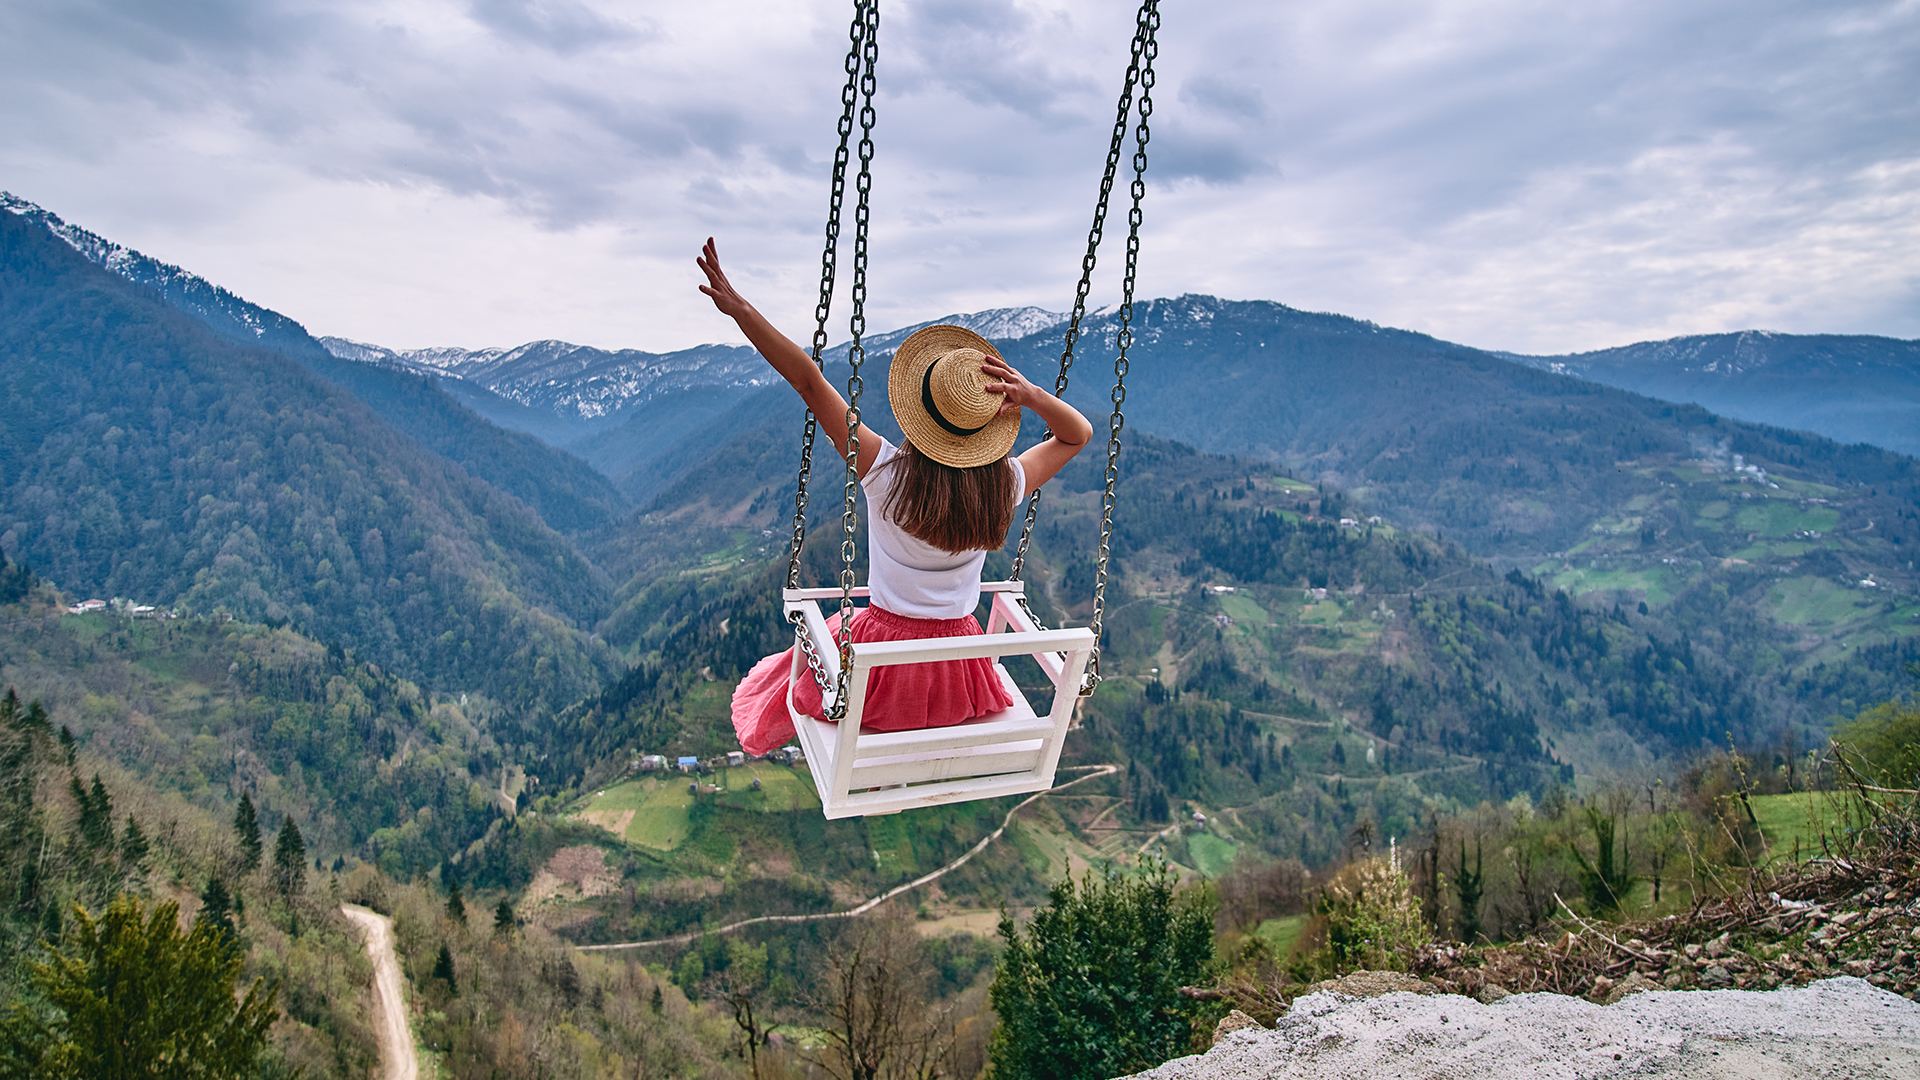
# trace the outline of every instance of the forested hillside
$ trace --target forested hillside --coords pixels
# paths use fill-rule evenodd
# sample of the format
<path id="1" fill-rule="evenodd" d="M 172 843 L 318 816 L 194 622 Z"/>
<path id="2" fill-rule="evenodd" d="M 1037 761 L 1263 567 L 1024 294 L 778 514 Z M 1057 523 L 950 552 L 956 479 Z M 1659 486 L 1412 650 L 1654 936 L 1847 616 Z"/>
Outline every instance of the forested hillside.
<path id="1" fill-rule="evenodd" d="M 606 580 L 523 504 L 396 433 L 365 405 L 277 352 L 238 345 L 160 301 L 152 292 L 94 266 L 48 232 L 13 214 L 0 214 L 0 389 L 6 420 L 0 431 L 0 546 L 68 590 L 291 624 L 428 685 L 480 689 L 516 701 L 570 702 L 597 684 L 610 659 L 579 631 L 598 617 L 606 601 Z"/>
<path id="2" fill-rule="evenodd" d="M 193 317 L 219 336 L 240 344 L 276 350 L 357 396 L 393 428 L 531 506 L 553 529 L 572 531 L 604 525 L 627 508 L 612 486 L 587 464 L 532 437 L 489 422 L 439 389 L 434 380 L 404 369 L 346 361 L 333 355 L 291 318 L 248 302 L 184 269 L 153 259 L 71 224 L 25 200 L 0 191 L 0 210 L 10 211 L 7 217 L 38 223 L 95 264 L 150 290 L 171 306 Z"/>
<path id="3" fill-rule="evenodd" d="M 1306 478 L 1351 491 L 1361 504 L 1414 526 L 1440 531 L 1480 555 L 1543 555 L 1576 547 L 1604 513 L 1662 490 L 1648 463 L 1737 454 L 1762 467 L 1849 489 L 1859 496 L 1859 528 L 1873 519 L 1903 544 L 1920 543 L 1920 461 L 1890 452 L 1718 417 L 1699 407 L 1667 403 L 1515 363 L 1484 352 L 1339 316 L 1304 313 L 1271 302 L 1232 302 L 1196 296 L 1138 304 L 1126 412 L 1129 426 L 1213 451 L 1270 459 Z M 1118 321 L 1107 315 L 1092 322 L 1089 347 L 1068 397 L 1090 413 L 1104 413 L 1112 372 L 1100 370 Z M 1029 377 L 1051 376 L 1059 346 L 1042 335 L 1007 346 Z"/>

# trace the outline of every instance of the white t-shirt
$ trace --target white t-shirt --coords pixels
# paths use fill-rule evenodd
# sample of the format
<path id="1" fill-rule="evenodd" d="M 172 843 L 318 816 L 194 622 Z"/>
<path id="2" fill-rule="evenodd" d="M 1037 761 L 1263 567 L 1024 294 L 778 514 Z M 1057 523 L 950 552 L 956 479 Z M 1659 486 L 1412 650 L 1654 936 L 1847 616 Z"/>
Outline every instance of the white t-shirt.
<path id="1" fill-rule="evenodd" d="M 980 583 L 986 550 L 948 553 L 906 533 L 882 513 L 896 477 L 896 469 L 883 467 L 900 453 L 894 444 L 882 437 L 877 457 L 862 483 L 867 502 L 870 602 L 894 614 L 921 619 L 957 619 L 973 613 L 979 601 Z M 1017 458 L 1008 458 L 1013 471 L 1016 508 L 1026 493 L 1024 472 Z"/>

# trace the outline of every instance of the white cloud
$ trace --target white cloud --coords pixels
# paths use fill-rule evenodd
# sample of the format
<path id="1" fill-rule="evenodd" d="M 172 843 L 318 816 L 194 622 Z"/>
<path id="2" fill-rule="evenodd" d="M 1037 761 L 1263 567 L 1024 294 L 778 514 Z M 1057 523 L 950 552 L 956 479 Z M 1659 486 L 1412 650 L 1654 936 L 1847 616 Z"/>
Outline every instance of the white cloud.
<path id="1" fill-rule="evenodd" d="M 849 5 L 766 0 L 711 7 L 583 0 L 201 0 L 157 7 L 132 0 L 0 0 L 10 31 L 0 48 L 0 186 L 331 333 L 397 346 L 503 344 L 550 336 L 603 345 L 672 348 L 728 334 L 691 286 L 692 250 L 712 232 L 762 306 L 799 337 L 808 329 Z M 1563 352 L 1667 334 L 1746 327 L 1919 335 L 1920 216 L 1920 3 L 1736 0 L 1592 3 L 1318 0 L 1288 6 L 1222 1 L 1165 6 L 1142 288 L 1149 295 L 1202 291 L 1335 310 L 1491 347 Z M 871 324 L 879 328 L 991 305 L 1068 304 L 1133 22 L 1126 0 L 923 0 L 884 7 Z"/>

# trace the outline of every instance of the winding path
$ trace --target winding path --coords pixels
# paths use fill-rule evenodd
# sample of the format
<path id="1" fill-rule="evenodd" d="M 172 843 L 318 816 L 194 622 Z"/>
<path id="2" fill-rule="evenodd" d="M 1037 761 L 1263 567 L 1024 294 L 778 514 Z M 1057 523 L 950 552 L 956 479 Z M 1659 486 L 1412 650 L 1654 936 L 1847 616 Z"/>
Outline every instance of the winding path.
<path id="1" fill-rule="evenodd" d="M 579 951 L 610 951 L 668 945 L 684 945 L 706 935 L 727 933 L 753 925 L 773 923 L 798 923 L 857 917 L 899 895 L 929 883 L 962 866 L 1004 833 L 1018 812 L 1038 799 L 1092 779 L 1112 775 L 1120 771 L 1120 766 L 1112 764 L 1062 767 L 1094 770 L 1088 774 L 1033 794 L 1008 811 L 1001 825 L 966 852 L 948 864 L 843 911 L 795 915 L 775 915 L 755 917 L 716 927 L 658 939 L 594 945 L 576 946 Z"/>
<path id="2" fill-rule="evenodd" d="M 374 966 L 374 993 L 373 1024 L 379 1045 L 384 1080 L 418 1080 L 418 1056 L 407 1014 L 400 972 L 394 951 L 391 920 L 367 908 L 350 904 L 341 906 L 341 913 L 365 933 L 368 954 Z"/>

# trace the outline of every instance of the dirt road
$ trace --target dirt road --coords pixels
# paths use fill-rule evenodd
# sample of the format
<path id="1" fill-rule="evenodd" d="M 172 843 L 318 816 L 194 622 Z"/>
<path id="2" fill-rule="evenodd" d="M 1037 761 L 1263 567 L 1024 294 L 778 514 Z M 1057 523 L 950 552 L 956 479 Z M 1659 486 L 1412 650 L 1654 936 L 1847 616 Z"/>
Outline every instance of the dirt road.
<path id="1" fill-rule="evenodd" d="M 342 914 L 361 929 L 366 937 L 368 954 L 374 965 L 374 1007 L 373 1024 L 379 1044 L 383 1080 L 418 1080 L 417 1052 L 408 1020 L 400 970 L 395 956 L 390 920 L 369 909 L 356 905 L 342 905 Z"/>

